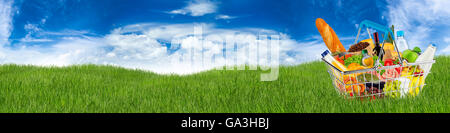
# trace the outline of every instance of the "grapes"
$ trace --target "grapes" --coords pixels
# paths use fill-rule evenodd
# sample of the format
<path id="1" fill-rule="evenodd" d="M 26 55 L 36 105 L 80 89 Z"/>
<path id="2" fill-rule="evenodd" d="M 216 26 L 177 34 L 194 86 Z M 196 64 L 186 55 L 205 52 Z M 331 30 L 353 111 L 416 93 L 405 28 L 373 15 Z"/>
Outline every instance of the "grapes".
<path id="1" fill-rule="evenodd" d="M 377 94 L 378 97 L 382 97 L 385 95 L 383 94 L 382 94 L 385 84 L 385 82 L 381 82 L 377 83 L 366 83 L 366 92 L 369 94 Z"/>
<path id="2" fill-rule="evenodd" d="M 400 82 L 396 80 L 394 81 L 392 81 L 385 84 L 385 89 L 384 87 L 386 94 L 386 96 L 388 96 L 392 98 L 396 98 L 400 97 L 400 92 L 399 88 L 400 86 Z"/>
<path id="3" fill-rule="evenodd" d="M 382 91 L 382 90 L 375 87 L 370 87 L 372 88 L 368 88 L 367 91 L 371 94 L 375 94 L 383 92 Z"/>

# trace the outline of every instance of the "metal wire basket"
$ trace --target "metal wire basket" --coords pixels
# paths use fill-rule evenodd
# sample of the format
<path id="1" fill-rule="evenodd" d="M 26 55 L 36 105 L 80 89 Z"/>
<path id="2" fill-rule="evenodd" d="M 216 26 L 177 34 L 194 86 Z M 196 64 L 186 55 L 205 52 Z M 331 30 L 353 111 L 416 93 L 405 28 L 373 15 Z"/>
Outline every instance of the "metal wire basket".
<path id="1" fill-rule="evenodd" d="M 379 63 L 379 57 L 377 60 L 373 68 L 350 71 L 342 71 L 322 58 L 326 65 L 327 63 L 327 68 L 335 88 L 338 93 L 346 98 L 369 98 L 373 99 L 377 98 L 390 98 L 413 97 L 417 96 L 422 90 L 425 85 L 425 80 L 435 60 L 422 62 L 408 63 L 402 60 L 399 54 L 400 64 L 389 66 L 384 66 Z M 384 28 L 380 25 L 366 20 L 359 25 L 359 28 L 355 43 L 357 42 L 362 27 L 365 26 L 376 29 L 374 30 L 385 32 L 382 48 L 383 48 L 388 34 L 394 35 L 389 28 Z M 381 52 L 378 55 L 385 54 Z M 369 35 L 370 37 L 370 32 L 368 29 Z"/>

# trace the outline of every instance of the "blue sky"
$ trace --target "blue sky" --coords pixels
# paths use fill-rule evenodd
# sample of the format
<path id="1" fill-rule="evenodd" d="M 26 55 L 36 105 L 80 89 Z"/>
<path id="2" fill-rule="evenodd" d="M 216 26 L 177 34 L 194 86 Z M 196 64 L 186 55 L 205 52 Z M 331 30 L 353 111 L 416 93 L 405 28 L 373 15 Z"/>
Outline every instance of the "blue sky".
<path id="1" fill-rule="evenodd" d="M 350 36 L 355 34 L 354 25 L 365 19 L 370 19 L 374 21 L 386 24 L 386 20 L 381 19 L 383 9 L 385 9 L 385 2 L 375 1 L 353 2 L 340 4 L 333 1 L 267 1 L 263 2 L 256 0 L 240 1 L 242 0 L 210 1 L 217 6 L 213 13 L 208 13 L 198 16 L 166 13 L 184 7 L 190 1 L 184 1 L 132 0 L 128 1 L 118 0 L 71 0 L 55 2 L 54 0 L 32 0 L 30 1 L 17 1 L 13 3 L 18 12 L 13 17 L 13 30 L 9 39 L 14 40 L 19 40 L 24 37 L 30 32 L 23 28 L 28 24 L 34 25 L 42 30 L 58 32 L 64 30 L 79 30 L 88 31 L 93 34 L 100 35 L 108 34 L 113 29 L 132 24 L 149 22 L 168 23 L 186 23 L 197 22 L 214 23 L 217 27 L 226 28 L 245 28 L 249 27 L 270 29 L 288 34 L 293 38 L 298 39 L 306 38 L 317 34 L 317 30 L 314 26 L 315 19 L 321 17 L 331 24 L 335 24 L 334 28 L 343 36 Z M 217 18 L 221 16 L 233 16 L 227 20 Z M 351 10 L 342 10 L 340 9 L 351 7 Z M 352 6 L 356 3 L 361 6 Z M 356 14 L 351 13 L 362 10 Z"/>
<path id="2" fill-rule="evenodd" d="M 167 60 L 174 60 L 178 54 L 182 55 L 183 43 L 180 52 L 172 51 L 161 45 L 167 45 L 171 37 L 179 37 L 195 45 L 195 40 L 190 42 L 188 32 L 193 32 L 194 25 L 203 25 L 204 32 L 208 35 L 250 35 L 255 36 L 262 33 L 282 35 L 281 40 L 280 63 L 285 64 L 296 64 L 319 59 L 319 54 L 326 48 L 315 26 L 315 19 L 320 17 L 331 25 L 347 48 L 352 44 L 356 31 L 357 24 L 365 19 L 371 20 L 384 25 L 394 24 L 398 30 L 404 30 L 406 38 L 411 46 L 418 46 L 424 48 L 431 42 L 438 44 L 438 54 L 449 54 L 450 32 L 448 21 L 450 17 L 449 2 L 445 0 L 413 1 L 403 0 L 393 1 L 323 0 L 300 1 L 296 0 L 228 0 L 224 1 L 192 0 L 76 0 L 0 0 L 0 64 L 10 63 L 42 65 L 65 65 L 91 63 L 100 64 L 111 64 L 131 68 L 140 68 L 163 73 L 189 73 L 210 68 L 196 67 L 191 70 L 175 70 L 183 64 L 167 63 Z"/>

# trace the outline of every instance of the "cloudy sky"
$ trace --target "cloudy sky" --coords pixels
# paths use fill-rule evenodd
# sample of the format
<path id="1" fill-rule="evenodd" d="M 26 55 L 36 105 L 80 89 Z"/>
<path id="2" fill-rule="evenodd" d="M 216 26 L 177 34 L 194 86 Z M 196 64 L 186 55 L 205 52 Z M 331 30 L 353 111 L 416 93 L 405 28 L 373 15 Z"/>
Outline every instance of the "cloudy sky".
<path id="1" fill-rule="evenodd" d="M 190 49 L 197 46 L 203 39 L 193 36 L 195 27 L 200 25 L 203 29 L 203 36 L 233 36 L 237 50 L 248 48 L 248 39 L 256 39 L 260 35 L 280 35 L 280 63 L 286 65 L 293 65 L 319 59 L 320 53 L 327 49 L 315 26 L 315 19 L 320 17 L 327 21 L 336 32 L 346 48 L 353 43 L 358 23 L 366 19 L 385 25 L 395 25 L 396 29 L 405 31 L 405 37 L 410 45 L 425 48 L 430 42 L 438 45 L 438 54 L 450 54 L 450 30 L 450 0 L 397 0 L 393 1 L 323 0 L 300 1 L 296 0 L 275 0 L 271 1 L 249 0 L 229 0 L 223 1 L 215 0 L 211 1 L 207 0 L 94 0 L 0 0 L 0 64 L 6 64 L 13 63 L 17 64 L 50 65 L 62 66 L 87 63 L 116 65 L 128 68 L 137 68 L 152 71 L 158 73 L 170 73 L 185 74 L 210 69 L 215 66 L 196 65 L 192 66 L 177 62 Z M 212 54 L 221 52 L 218 46 L 223 45 L 215 41 L 207 41 L 199 52 Z M 247 54 L 231 53 L 238 58 L 249 59 Z M 171 44 L 174 38 L 181 41 L 176 44 Z M 218 58 L 218 62 L 224 59 Z"/>

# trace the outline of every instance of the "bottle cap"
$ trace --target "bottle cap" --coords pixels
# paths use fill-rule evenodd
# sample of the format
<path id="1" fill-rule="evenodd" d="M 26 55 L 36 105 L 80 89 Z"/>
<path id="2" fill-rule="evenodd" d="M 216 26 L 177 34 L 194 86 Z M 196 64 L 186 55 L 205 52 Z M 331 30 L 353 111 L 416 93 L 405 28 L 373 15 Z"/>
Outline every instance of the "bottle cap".
<path id="1" fill-rule="evenodd" d="M 432 43 L 431 46 L 436 47 L 436 44 Z"/>
<path id="2" fill-rule="evenodd" d="M 403 37 L 404 35 L 404 31 L 397 31 L 397 37 Z"/>
<path id="3" fill-rule="evenodd" d="M 362 52 L 363 56 L 364 55 L 368 53 L 366 49 L 363 49 Z"/>
<path id="4" fill-rule="evenodd" d="M 329 50 L 325 50 L 321 55 L 323 57 L 324 57 L 331 52 L 327 51 Z"/>

